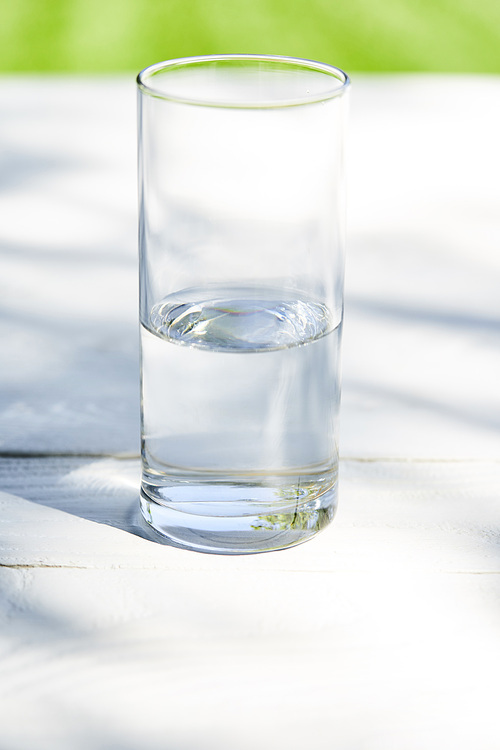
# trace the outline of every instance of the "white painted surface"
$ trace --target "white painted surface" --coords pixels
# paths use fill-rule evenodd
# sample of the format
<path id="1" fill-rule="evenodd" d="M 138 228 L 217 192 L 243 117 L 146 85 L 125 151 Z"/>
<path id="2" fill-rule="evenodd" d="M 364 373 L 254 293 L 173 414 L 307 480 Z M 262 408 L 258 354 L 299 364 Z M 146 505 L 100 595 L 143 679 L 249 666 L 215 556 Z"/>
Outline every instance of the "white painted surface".
<path id="1" fill-rule="evenodd" d="M 0 331 L 3 365 L 0 376 L 0 449 L 23 451 L 93 452 L 138 452 L 138 368 L 135 95 L 133 79 L 80 81 L 76 78 L 31 80 L 18 77 L 0 81 L 0 146 L 5 164 L 0 177 L 0 241 L 2 246 L 1 309 Z"/>
<path id="2" fill-rule="evenodd" d="M 497 77 L 359 76 L 353 82 L 349 148 L 349 220 L 341 450 L 347 457 L 498 458 L 500 421 L 500 260 L 499 181 L 500 81 Z M 133 79 L 21 79 L 0 79 L 0 142 L 4 165 L 0 177 L 0 241 L 2 245 L 1 331 L 3 367 L 0 372 L 0 439 L 5 450 L 107 453 L 138 453 L 137 271 L 136 252 L 135 89 Z"/>
<path id="3" fill-rule="evenodd" d="M 316 539 L 289 551 L 248 557 L 206 556 L 158 545 L 145 538 L 137 516 L 138 465 L 138 414 L 134 83 L 123 79 L 0 79 L 0 143 L 4 166 L 0 174 L 1 297 L 0 352 L 0 750 L 270 750 L 276 748 L 331 750 L 496 750 L 500 745 L 498 706 L 500 579 L 499 509 L 500 505 L 500 262 L 499 175 L 500 82 L 497 78 L 378 76 L 354 78 L 351 115 L 349 228 L 342 426 L 341 503 L 336 521 Z"/>

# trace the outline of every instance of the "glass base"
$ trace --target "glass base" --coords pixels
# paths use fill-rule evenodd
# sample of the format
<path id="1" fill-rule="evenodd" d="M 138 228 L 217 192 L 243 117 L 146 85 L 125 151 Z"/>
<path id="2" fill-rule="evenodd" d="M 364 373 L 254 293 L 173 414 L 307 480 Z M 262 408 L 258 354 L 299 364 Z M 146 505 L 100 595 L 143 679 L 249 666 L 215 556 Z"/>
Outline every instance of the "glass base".
<path id="1" fill-rule="evenodd" d="M 297 491 L 297 486 L 285 488 L 254 486 L 212 482 L 204 484 L 183 482 L 159 489 L 143 482 L 140 502 L 142 515 L 149 527 L 159 539 L 185 549 L 209 553 L 228 554 L 247 554 L 285 549 L 302 543 L 314 536 L 332 521 L 336 509 L 337 502 L 336 481 L 313 498 L 307 488 Z M 153 489 L 155 498 L 150 497 Z"/>

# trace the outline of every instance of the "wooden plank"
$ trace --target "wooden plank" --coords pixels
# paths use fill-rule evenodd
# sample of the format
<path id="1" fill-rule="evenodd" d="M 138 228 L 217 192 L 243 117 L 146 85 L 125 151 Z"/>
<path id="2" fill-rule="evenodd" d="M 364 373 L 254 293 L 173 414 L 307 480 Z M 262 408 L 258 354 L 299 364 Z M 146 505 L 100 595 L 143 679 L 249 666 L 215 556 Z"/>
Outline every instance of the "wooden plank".
<path id="1" fill-rule="evenodd" d="M 398 578 L 393 575 L 340 573 L 327 579 L 309 574 L 262 575 L 226 573 L 216 579 L 191 573 L 168 578 L 160 572 L 39 570 L 7 572 L 24 592 L 12 604 L 9 622 L 2 622 L 2 680 L 1 684 L 2 748 L 34 747 L 77 748 L 156 749 L 168 747 L 241 749 L 285 747 L 325 750 L 397 748 L 440 750 L 448 741 L 462 750 L 493 750 L 500 739 L 497 716 L 496 674 L 500 664 L 497 631 L 498 590 L 489 576 L 479 597 L 474 576 L 433 575 Z"/>
<path id="2" fill-rule="evenodd" d="M 62 77 L 0 79 L 1 145 L 7 156 L 0 178 L 0 197 L 2 261 L 0 335 L 3 362 L 0 371 L 0 450 L 107 453 L 124 451 L 139 453 L 139 399 L 137 302 L 136 131 L 134 76 L 80 79 Z"/>
<path id="3" fill-rule="evenodd" d="M 500 129 L 499 81 L 490 77 L 459 78 L 406 76 L 355 77 L 349 151 L 349 220 L 341 448 L 345 457 L 499 458 L 500 397 L 497 385 L 500 369 L 499 231 L 495 175 L 500 172 L 497 134 Z M 1 175 L 2 319 L 0 326 L 0 450 L 21 452 L 100 453 L 138 453 L 139 431 L 136 228 L 135 99 L 134 82 L 120 77 L 100 80 L 0 80 L 0 113 L 2 144 L 9 156 Z M 474 106 L 463 107 L 463 90 L 474 90 Z"/>
<path id="4" fill-rule="evenodd" d="M 27 499 L 0 494 L 0 619 L 2 750 L 22 748 L 164 750 L 166 737 L 173 750 L 274 748 L 280 746 L 326 750 L 399 748 L 437 750 L 451 745 L 460 750 L 495 750 L 499 742 L 496 678 L 500 664 L 498 621 L 500 590 L 497 520 L 500 465 L 496 463 L 345 462 L 342 468 L 342 503 L 335 523 L 315 540 L 287 552 L 239 558 L 203 555 L 156 545 L 119 526 L 119 506 L 128 507 L 137 491 L 137 462 L 60 459 L 52 462 L 30 459 L 3 466 L 2 484 L 15 479 L 19 493 L 24 475 Z M 110 504 L 110 514 L 101 509 L 101 523 L 87 520 L 100 507 Z"/>
<path id="5" fill-rule="evenodd" d="M 0 460 L 0 488 L 18 496 L 2 494 L 2 561 L 9 565 L 53 565 L 87 567 L 159 567 L 167 569 L 205 570 L 374 571 L 438 571 L 486 573 L 500 571 L 497 536 L 500 464 L 484 462 L 342 462 L 339 512 L 332 525 L 316 538 L 303 546 L 276 554 L 229 558 L 191 553 L 155 544 L 139 537 L 143 532 L 138 517 L 139 466 L 137 461 L 106 459 L 59 459 L 51 460 L 34 459 Z"/>
<path id="6" fill-rule="evenodd" d="M 346 283 L 346 321 L 343 349 L 344 387 L 341 444 L 345 457 L 498 458 L 500 454 L 500 392 L 496 384 L 500 377 L 500 225 L 498 218 L 500 153 L 495 144 L 500 126 L 500 79 L 483 77 L 403 76 L 353 78 L 348 157 L 348 245 Z M 463 95 L 471 84 L 474 89 L 474 106 L 464 106 Z M 470 139 L 475 132 L 481 142 L 477 153 Z"/>

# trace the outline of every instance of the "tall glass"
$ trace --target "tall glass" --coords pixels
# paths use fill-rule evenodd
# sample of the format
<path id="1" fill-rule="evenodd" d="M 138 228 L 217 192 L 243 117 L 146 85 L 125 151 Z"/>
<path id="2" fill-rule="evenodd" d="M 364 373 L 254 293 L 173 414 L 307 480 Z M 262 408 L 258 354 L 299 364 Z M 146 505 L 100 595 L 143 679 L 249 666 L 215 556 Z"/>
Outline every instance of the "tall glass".
<path id="1" fill-rule="evenodd" d="M 336 508 L 338 467 L 337 424 L 340 391 L 339 356 L 343 306 L 344 230 L 343 141 L 347 75 L 332 66 L 298 59 L 251 55 L 224 55 L 173 60 L 148 67 L 139 74 L 140 298 L 142 366 L 142 514 L 152 529 L 175 545 L 206 552 L 241 553 L 280 549 L 306 541 L 331 521 Z"/>

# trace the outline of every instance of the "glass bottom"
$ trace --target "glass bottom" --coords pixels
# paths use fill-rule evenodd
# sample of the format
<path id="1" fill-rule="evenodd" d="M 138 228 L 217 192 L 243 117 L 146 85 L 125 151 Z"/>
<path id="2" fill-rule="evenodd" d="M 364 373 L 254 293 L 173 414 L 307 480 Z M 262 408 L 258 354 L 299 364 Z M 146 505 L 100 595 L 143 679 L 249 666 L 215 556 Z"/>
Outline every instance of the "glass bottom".
<path id="1" fill-rule="evenodd" d="M 302 543 L 314 536 L 332 521 L 337 504 L 337 486 L 335 481 L 327 486 L 315 484 L 316 492 L 310 486 L 302 487 L 296 484 L 278 488 L 265 486 L 212 481 L 204 483 L 180 481 L 160 489 L 142 481 L 140 506 L 143 518 L 158 539 L 184 549 L 217 554 L 248 554 L 285 549 Z"/>

